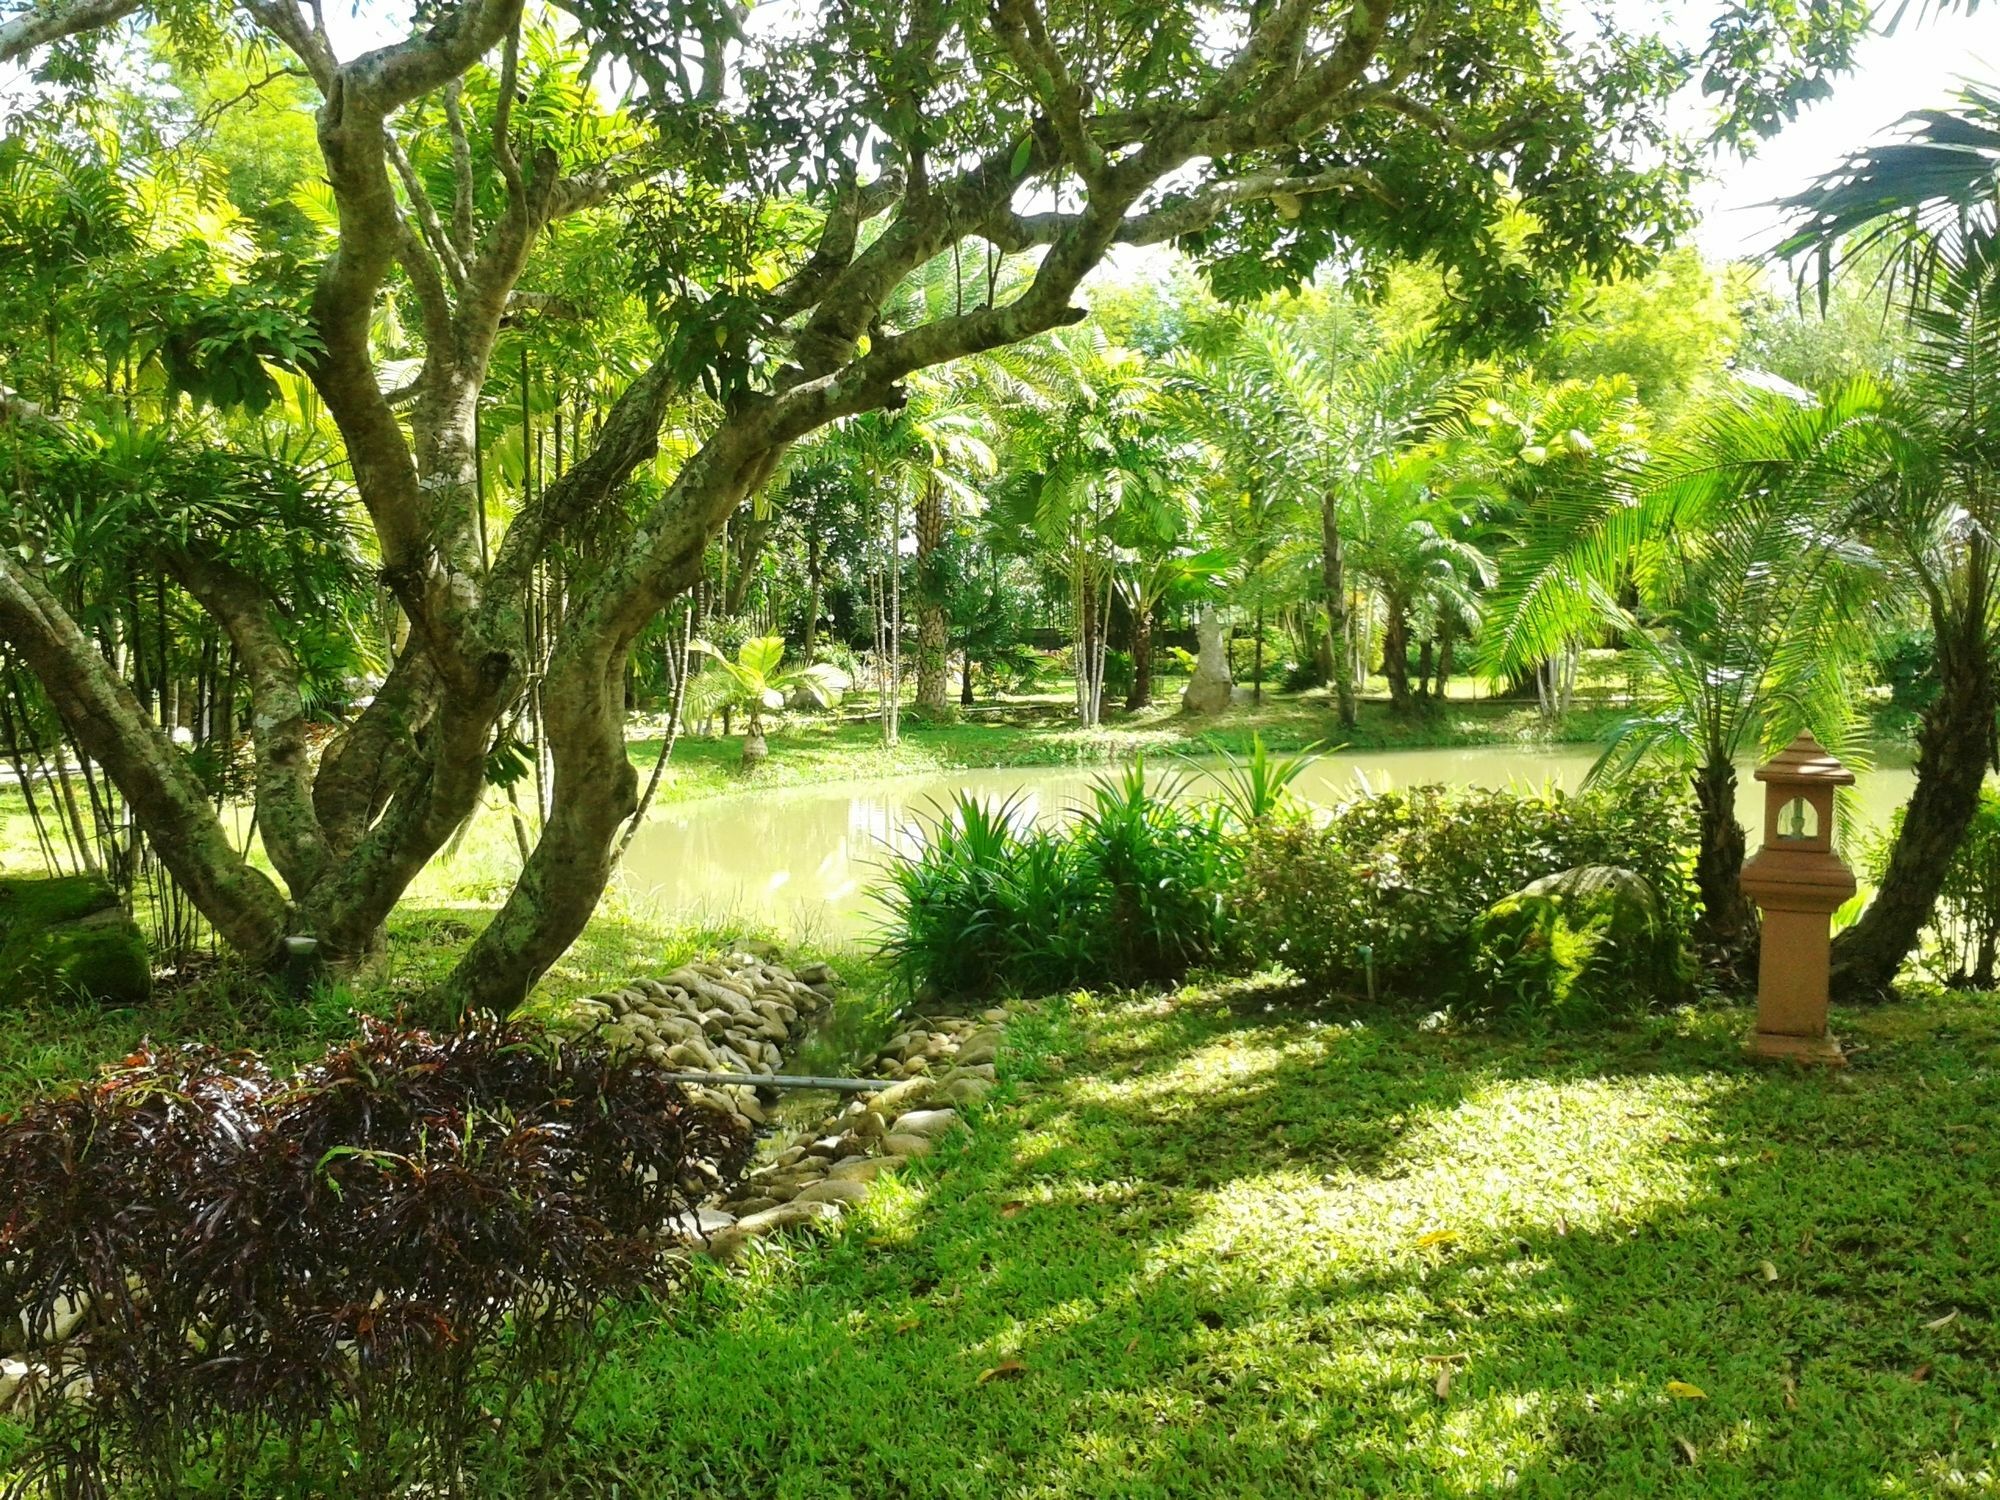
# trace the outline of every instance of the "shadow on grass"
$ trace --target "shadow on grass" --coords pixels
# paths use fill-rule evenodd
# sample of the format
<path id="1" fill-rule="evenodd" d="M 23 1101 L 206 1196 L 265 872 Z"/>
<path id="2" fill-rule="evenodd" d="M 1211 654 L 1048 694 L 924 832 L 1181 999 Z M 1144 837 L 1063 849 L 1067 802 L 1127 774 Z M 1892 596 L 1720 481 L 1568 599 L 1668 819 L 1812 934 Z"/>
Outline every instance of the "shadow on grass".
<path id="1" fill-rule="evenodd" d="M 1392 1014 L 1309 1017 L 1240 993 L 1065 1008 L 1016 1024 L 1006 1060 L 1018 1097 L 829 1241 L 774 1252 L 736 1275 L 707 1274 L 686 1300 L 621 1334 L 575 1475 L 576 1493 L 731 1496 L 1726 1494 L 1840 1496 L 1990 1487 L 2000 1423 L 1991 1316 L 2000 1300 L 1992 1114 L 2000 1029 L 1970 1007 L 1929 1013 L 1936 1036 L 1889 1013 L 1857 1024 L 1871 1044 L 1848 1079 L 1750 1070 L 1735 1054 L 1740 1014 L 1684 1017 L 1621 1033 L 1540 1042 L 1428 1032 Z"/>

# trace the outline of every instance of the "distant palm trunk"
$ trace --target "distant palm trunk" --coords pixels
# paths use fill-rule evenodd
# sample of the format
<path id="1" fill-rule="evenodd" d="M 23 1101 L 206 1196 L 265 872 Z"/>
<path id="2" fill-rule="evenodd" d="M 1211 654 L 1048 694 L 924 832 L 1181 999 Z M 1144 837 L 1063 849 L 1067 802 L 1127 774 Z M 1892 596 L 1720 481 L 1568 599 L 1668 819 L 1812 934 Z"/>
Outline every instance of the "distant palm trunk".
<path id="1" fill-rule="evenodd" d="M 1356 721 L 1356 701 L 1352 665 L 1351 633 L 1344 577 L 1343 545 L 1339 522 L 1337 494 L 1330 490 L 1321 498 L 1322 582 L 1329 635 L 1329 681 L 1334 693 L 1340 724 L 1351 729 Z"/>
<path id="2" fill-rule="evenodd" d="M 915 516 L 916 544 L 916 616 L 917 636 L 916 705 L 922 712 L 940 717 L 946 712 L 947 656 L 947 620 L 940 582 L 936 575 L 945 534 L 945 512 L 942 488 L 935 475 L 928 477 L 918 501 Z"/>

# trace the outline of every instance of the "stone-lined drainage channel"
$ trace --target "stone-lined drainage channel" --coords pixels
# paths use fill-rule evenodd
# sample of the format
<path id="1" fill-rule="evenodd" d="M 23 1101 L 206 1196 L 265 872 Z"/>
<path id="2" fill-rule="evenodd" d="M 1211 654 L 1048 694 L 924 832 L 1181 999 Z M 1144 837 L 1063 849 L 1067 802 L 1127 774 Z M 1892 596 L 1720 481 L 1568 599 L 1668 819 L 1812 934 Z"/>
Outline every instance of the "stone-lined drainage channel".
<path id="1" fill-rule="evenodd" d="M 960 1108 L 981 1101 L 995 1085 L 995 1063 L 1007 1010 L 993 1007 L 975 1016 L 944 1014 L 908 1017 L 880 1051 L 853 1070 L 864 1079 L 883 1079 L 889 1086 L 835 1100 L 820 1117 L 796 1129 L 771 1085 L 687 1084 L 690 1098 L 763 1130 L 777 1124 L 764 1143 L 764 1157 L 735 1188 L 702 1206 L 690 1237 L 724 1259 L 753 1239 L 838 1218 L 846 1207 L 864 1200 L 875 1177 L 931 1152 L 942 1135 L 961 1126 Z M 603 1021 L 602 1035 L 614 1045 L 638 1049 L 668 1072 L 776 1076 L 833 1002 L 839 980 L 823 963 L 792 970 L 775 961 L 740 952 L 684 965 L 657 979 L 641 980 L 577 1003 L 583 1018 Z"/>

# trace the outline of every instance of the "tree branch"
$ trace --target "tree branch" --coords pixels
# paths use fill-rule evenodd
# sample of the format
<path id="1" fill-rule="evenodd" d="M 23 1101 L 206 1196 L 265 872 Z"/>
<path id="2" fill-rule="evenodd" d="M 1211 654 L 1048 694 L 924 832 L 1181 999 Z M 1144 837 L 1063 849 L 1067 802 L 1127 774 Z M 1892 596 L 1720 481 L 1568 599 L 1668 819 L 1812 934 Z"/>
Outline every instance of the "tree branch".
<path id="1" fill-rule="evenodd" d="M 233 847 L 201 784 L 194 778 L 169 738 L 150 718 L 95 645 L 86 638 L 38 578 L 6 557 L 0 557 L 0 637 L 16 650 L 53 701 L 75 742 L 102 764 L 138 814 L 162 862 L 226 941 L 256 962 L 274 958 L 291 925 L 286 901 L 269 879 L 249 865 Z"/>
<path id="2" fill-rule="evenodd" d="M 162 559 L 197 602 L 224 626 L 249 679 L 252 701 L 252 735 L 257 760 L 256 813 L 259 831 L 275 868 L 295 894 L 308 890 L 325 870 L 329 852 L 313 807 L 305 714 L 296 662 L 277 625 L 275 611 L 260 586 L 218 556 L 189 548 L 168 551 Z"/>
<path id="3" fill-rule="evenodd" d="M 0 22 L 0 64 L 11 62 L 38 48 L 84 32 L 115 24 L 137 11 L 142 0 L 69 0 L 64 3 L 34 9 L 25 14 Z"/>

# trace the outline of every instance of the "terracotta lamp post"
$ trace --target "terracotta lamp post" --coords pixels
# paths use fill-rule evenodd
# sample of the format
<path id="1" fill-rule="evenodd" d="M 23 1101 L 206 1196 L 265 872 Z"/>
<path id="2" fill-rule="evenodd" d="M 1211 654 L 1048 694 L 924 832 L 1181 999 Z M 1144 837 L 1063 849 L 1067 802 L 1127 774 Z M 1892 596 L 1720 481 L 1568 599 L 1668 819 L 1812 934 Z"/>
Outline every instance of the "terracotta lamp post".
<path id="1" fill-rule="evenodd" d="M 1754 775 L 1767 788 L 1764 844 L 1742 869 L 1741 887 L 1762 912 L 1757 1021 L 1747 1047 L 1754 1056 L 1841 1065 L 1844 1061 L 1839 1044 L 1827 1031 L 1831 914 L 1857 890 L 1854 875 L 1832 850 L 1835 789 L 1854 783 L 1856 777 L 1807 733 L 1803 733 Z"/>

